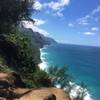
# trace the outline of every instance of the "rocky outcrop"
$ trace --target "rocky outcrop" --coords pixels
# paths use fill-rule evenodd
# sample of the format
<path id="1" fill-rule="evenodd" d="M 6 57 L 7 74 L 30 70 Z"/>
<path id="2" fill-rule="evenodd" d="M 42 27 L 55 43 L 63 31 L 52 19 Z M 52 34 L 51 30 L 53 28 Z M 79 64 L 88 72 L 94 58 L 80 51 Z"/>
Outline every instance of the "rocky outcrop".
<path id="1" fill-rule="evenodd" d="M 27 92 L 26 92 L 25 88 L 24 90 L 26 93 L 23 93 L 25 94 L 20 97 L 16 99 L 14 100 L 18 100 L 17 99 L 20 100 L 34 100 L 32 99 L 37 100 L 70 100 L 70 99 L 67 93 L 65 93 L 62 89 L 58 89 L 53 87 L 49 88 L 45 88 L 37 89 L 33 89 L 29 91 L 28 89 Z M 20 91 L 22 91 L 22 89 L 19 89 L 19 91 L 18 89 L 16 93 L 15 91 L 16 94 L 20 92 L 21 93 Z"/>
<path id="2" fill-rule="evenodd" d="M 58 89 L 53 87 L 49 88 L 43 88 L 35 89 L 34 88 L 30 89 L 21 87 L 23 86 L 23 83 L 20 77 L 17 73 L 13 72 L 11 73 L 0 73 L 0 100 L 70 100 L 69 95 L 62 90 L 63 89 Z"/>
<path id="3" fill-rule="evenodd" d="M 14 87 L 12 88 L 20 87 L 24 87 L 24 84 L 21 79 L 20 75 L 16 74 L 18 73 L 12 72 L 10 73 L 0 73 L 0 89 L 6 87 L 4 88 Z"/>

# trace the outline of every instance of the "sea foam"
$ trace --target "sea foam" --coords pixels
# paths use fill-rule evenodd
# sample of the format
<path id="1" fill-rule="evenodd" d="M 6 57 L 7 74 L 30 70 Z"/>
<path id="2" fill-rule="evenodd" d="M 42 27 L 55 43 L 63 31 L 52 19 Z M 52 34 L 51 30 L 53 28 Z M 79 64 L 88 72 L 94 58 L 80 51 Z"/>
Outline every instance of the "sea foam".
<path id="1" fill-rule="evenodd" d="M 48 64 L 45 60 L 45 57 L 44 56 L 48 53 L 42 52 L 42 49 L 40 49 L 40 58 L 42 62 L 38 65 L 41 70 L 45 70 L 47 68 Z"/>
<path id="2" fill-rule="evenodd" d="M 83 90 L 84 92 L 84 96 L 83 100 L 93 100 L 90 94 L 89 95 L 89 91 L 85 88 L 85 89 L 75 83 L 71 82 L 69 82 L 69 86 L 67 86 L 64 88 L 65 92 L 67 88 L 68 89 L 70 86 L 71 88 L 71 89 L 69 93 L 71 100 L 73 100 L 80 94 L 81 97 Z M 40 58 L 42 62 L 38 65 L 41 70 L 45 70 L 48 66 L 48 64 L 45 60 L 45 55 L 47 55 L 47 53 L 42 51 L 42 49 L 40 49 Z M 57 88 L 60 88 L 60 85 L 56 85 Z"/>
<path id="3" fill-rule="evenodd" d="M 69 86 L 64 88 L 65 92 L 67 87 L 68 90 L 68 87 L 71 87 L 71 89 L 69 93 L 71 100 L 75 100 L 75 98 L 79 97 L 83 97 L 83 100 L 93 100 L 90 94 L 89 95 L 89 91 L 85 88 L 80 87 L 82 86 L 76 84 L 76 83 L 69 82 Z"/>

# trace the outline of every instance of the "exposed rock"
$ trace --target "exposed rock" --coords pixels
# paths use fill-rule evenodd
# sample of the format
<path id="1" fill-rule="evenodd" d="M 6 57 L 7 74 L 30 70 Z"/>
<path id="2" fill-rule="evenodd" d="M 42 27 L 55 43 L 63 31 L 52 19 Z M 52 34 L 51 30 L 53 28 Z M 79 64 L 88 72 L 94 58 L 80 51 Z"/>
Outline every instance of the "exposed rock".
<path id="1" fill-rule="evenodd" d="M 8 100 L 14 100 L 12 98 L 16 97 L 15 96 L 15 94 L 13 92 L 16 87 L 20 87 L 24 86 L 24 84 L 21 79 L 19 75 L 17 73 L 13 72 L 9 73 L 0 73 L 0 97 L 6 98 Z M 2 99 L 0 99 L 0 100 L 4 100 Z"/>
<path id="2" fill-rule="evenodd" d="M 5 98 L 1 97 L 0 96 L 0 100 L 7 100 Z"/>
<path id="3" fill-rule="evenodd" d="M 37 100 L 70 100 L 70 99 L 67 93 L 65 93 L 62 89 L 58 89 L 53 87 L 51 88 L 43 88 L 34 90 L 34 89 L 30 91 L 27 93 L 26 93 L 19 98 L 18 100 L 34 100 L 32 99 Z M 15 100 L 17 100 L 16 98 Z M 18 92 L 18 91 L 17 90 L 17 92 Z"/>
<path id="4" fill-rule="evenodd" d="M 34 100 L 32 99 L 37 100 L 70 100 L 69 95 L 62 90 L 63 89 L 58 89 L 53 87 L 49 88 L 43 88 L 35 89 L 31 89 L 23 88 L 21 87 L 22 83 L 20 76 L 14 72 L 10 73 L 0 73 L 0 98 L 1 96 L 0 100 Z"/>
<path id="5" fill-rule="evenodd" d="M 44 100 L 56 100 L 56 96 L 53 94 L 50 95 L 45 97 Z"/>
<path id="6" fill-rule="evenodd" d="M 0 87 L 2 88 L 3 87 L 7 87 L 5 88 L 10 87 L 24 87 L 24 83 L 22 81 L 20 77 L 20 75 L 16 74 L 18 73 L 12 72 L 10 73 L 0 73 Z"/>

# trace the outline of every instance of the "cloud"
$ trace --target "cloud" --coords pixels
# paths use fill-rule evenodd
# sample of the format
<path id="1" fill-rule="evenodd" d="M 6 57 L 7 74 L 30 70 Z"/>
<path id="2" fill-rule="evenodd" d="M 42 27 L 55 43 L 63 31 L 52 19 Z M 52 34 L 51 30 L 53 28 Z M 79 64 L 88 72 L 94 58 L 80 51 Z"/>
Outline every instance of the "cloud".
<path id="1" fill-rule="evenodd" d="M 37 26 L 42 25 L 46 23 L 46 21 L 41 19 L 34 19 L 35 23 L 33 24 Z"/>
<path id="2" fill-rule="evenodd" d="M 62 13 L 58 11 L 56 14 L 57 15 L 60 17 L 63 17 L 64 16 L 63 13 Z"/>
<path id="3" fill-rule="evenodd" d="M 39 33 L 44 35 L 45 36 L 51 35 L 47 32 L 47 31 L 40 28 L 36 26 L 33 26 L 32 29 L 34 32 L 39 32 Z"/>
<path id="4" fill-rule="evenodd" d="M 74 27 L 74 24 L 70 23 L 67 25 L 70 27 Z"/>
<path id="5" fill-rule="evenodd" d="M 57 11 L 64 7 L 65 6 L 67 6 L 69 4 L 70 0 L 59 0 L 56 2 L 52 1 L 46 4 L 47 6 L 53 10 Z"/>
<path id="6" fill-rule="evenodd" d="M 82 34 L 90 36 L 91 35 L 95 35 L 97 33 L 91 32 L 85 32 Z"/>
<path id="7" fill-rule="evenodd" d="M 95 14 L 100 12 L 100 6 L 96 6 L 98 7 L 92 11 L 91 15 L 95 15 Z"/>
<path id="8" fill-rule="evenodd" d="M 60 17 L 63 17 L 64 16 L 62 12 L 64 9 L 63 7 L 62 9 L 58 10 L 55 14 Z"/>
<path id="9" fill-rule="evenodd" d="M 97 27 L 92 27 L 91 30 L 94 31 L 98 31 L 100 29 Z"/>
<path id="10" fill-rule="evenodd" d="M 81 25 L 88 25 L 89 24 L 88 20 L 91 18 L 90 15 L 85 15 L 87 16 L 77 19 L 78 24 Z"/>
<path id="11" fill-rule="evenodd" d="M 41 3 L 39 3 L 41 2 L 37 0 L 37 2 L 36 0 L 33 6 L 33 9 L 38 10 L 36 11 L 44 9 L 48 10 L 52 10 L 53 11 L 53 15 L 58 15 L 56 16 L 62 17 L 63 15 L 62 11 L 64 10 L 65 6 L 68 6 L 70 2 L 70 0 L 61 0 L 53 1 L 53 0 L 49 2 Z"/>
<path id="12" fill-rule="evenodd" d="M 22 25 L 26 28 L 30 28 L 35 32 L 40 32 L 38 33 L 45 35 L 43 36 L 48 36 L 50 34 L 48 32 L 40 28 L 35 25 L 32 24 L 34 23 L 27 21 L 22 21 Z"/>
<path id="13" fill-rule="evenodd" d="M 87 18 L 88 17 L 84 17 L 77 20 L 77 21 L 79 25 L 84 25 L 85 26 L 89 24 Z"/>
<path id="14" fill-rule="evenodd" d="M 28 21 L 22 21 L 22 23 L 21 23 L 25 28 L 29 28 L 33 27 L 33 23 Z"/>
<path id="15" fill-rule="evenodd" d="M 45 20 L 39 19 L 34 18 L 33 20 L 35 21 L 34 25 L 37 26 L 39 26 L 45 24 L 47 22 Z M 27 25 L 31 27 L 33 24 L 32 22 L 27 21 L 23 21 L 23 24 Z"/>
<path id="16" fill-rule="evenodd" d="M 70 1 L 71 0 L 56 0 L 58 1 L 53 1 L 46 3 L 43 4 L 44 7 L 47 8 L 51 9 L 55 14 L 53 14 L 61 17 L 63 16 L 62 10 L 63 12 L 64 8 L 64 7 L 69 5 Z"/>
<path id="17" fill-rule="evenodd" d="M 55 14 L 52 14 L 56 16 L 63 17 L 64 16 L 62 12 L 64 9 L 64 8 L 61 9 L 53 13 Z"/>
<path id="18" fill-rule="evenodd" d="M 92 18 L 92 21 L 95 21 L 99 18 L 95 16 L 97 13 L 100 13 L 100 6 L 96 6 L 98 7 L 96 8 L 91 12 L 85 16 L 81 18 L 77 19 L 78 24 L 83 25 L 89 25 L 89 22 Z"/>
<path id="19" fill-rule="evenodd" d="M 37 10 L 41 10 L 43 6 L 39 1 L 35 1 L 35 3 L 33 5 L 33 9 Z"/>

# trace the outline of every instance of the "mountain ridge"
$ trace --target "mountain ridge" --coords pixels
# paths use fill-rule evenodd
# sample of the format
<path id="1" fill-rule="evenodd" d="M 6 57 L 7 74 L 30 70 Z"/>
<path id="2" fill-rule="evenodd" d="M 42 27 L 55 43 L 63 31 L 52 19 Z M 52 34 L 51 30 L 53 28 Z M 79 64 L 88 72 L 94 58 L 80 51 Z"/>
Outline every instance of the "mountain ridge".
<path id="1" fill-rule="evenodd" d="M 45 36 L 42 34 L 38 32 L 34 31 L 30 28 L 20 27 L 19 30 L 20 31 L 31 38 L 31 42 L 36 44 L 39 48 L 43 48 L 46 44 L 47 45 L 57 44 L 57 43 L 53 38 Z"/>

